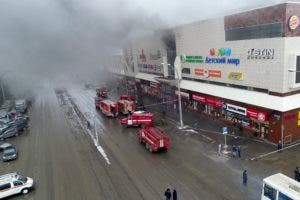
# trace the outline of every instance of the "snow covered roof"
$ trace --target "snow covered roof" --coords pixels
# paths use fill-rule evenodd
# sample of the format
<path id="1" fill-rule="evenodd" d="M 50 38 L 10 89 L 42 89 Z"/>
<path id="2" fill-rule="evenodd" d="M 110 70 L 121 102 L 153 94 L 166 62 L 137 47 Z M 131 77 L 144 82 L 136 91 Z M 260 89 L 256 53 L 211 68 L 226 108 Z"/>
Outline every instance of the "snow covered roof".
<path id="1" fill-rule="evenodd" d="M 288 111 L 294 109 L 300 108 L 300 94 L 293 95 L 284 97 L 280 97 L 271 95 L 265 93 L 234 88 L 223 86 L 216 85 L 205 83 L 196 82 L 194 81 L 182 80 L 180 86 L 181 88 L 197 92 L 214 96 L 235 101 L 253 105 L 269 109 L 283 112 Z"/>

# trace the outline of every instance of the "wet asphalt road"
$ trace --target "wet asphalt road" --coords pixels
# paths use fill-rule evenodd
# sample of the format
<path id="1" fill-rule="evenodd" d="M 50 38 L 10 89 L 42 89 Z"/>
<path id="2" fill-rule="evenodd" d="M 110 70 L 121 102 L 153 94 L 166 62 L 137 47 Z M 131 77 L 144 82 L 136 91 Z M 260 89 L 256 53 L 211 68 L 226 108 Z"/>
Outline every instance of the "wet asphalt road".
<path id="1" fill-rule="evenodd" d="M 177 189 L 179 199 L 258 199 L 260 195 L 260 183 L 253 179 L 256 186 L 247 188 L 241 187 L 241 180 L 240 171 L 230 167 L 227 163 L 228 158 L 218 157 L 211 141 L 200 141 L 196 139 L 188 132 L 179 131 L 171 119 L 162 128 L 170 134 L 171 146 L 168 152 L 152 154 L 139 144 L 136 135 L 138 129 L 132 128 L 124 128 L 119 124 L 117 119 L 112 119 L 102 116 L 94 107 L 93 102 L 94 92 L 90 90 L 67 90 L 72 99 L 64 96 L 64 102 L 56 96 L 54 90 L 50 89 L 43 92 L 36 99 L 30 112 L 31 120 L 30 131 L 15 138 L 6 140 L 16 145 L 19 150 L 19 159 L 8 163 L 1 163 L 1 174 L 13 171 L 17 171 L 26 176 L 33 177 L 36 182 L 35 190 L 25 196 L 16 196 L 11 199 L 64 200 L 73 199 L 122 199 L 126 200 L 145 199 L 163 199 L 164 190 L 168 187 Z M 99 144 L 107 157 L 105 158 L 96 148 L 90 136 L 83 125 L 84 121 L 78 117 L 70 101 L 78 106 L 78 109 L 84 117 L 89 118 L 95 117 L 96 128 L 99 135 Z"/>

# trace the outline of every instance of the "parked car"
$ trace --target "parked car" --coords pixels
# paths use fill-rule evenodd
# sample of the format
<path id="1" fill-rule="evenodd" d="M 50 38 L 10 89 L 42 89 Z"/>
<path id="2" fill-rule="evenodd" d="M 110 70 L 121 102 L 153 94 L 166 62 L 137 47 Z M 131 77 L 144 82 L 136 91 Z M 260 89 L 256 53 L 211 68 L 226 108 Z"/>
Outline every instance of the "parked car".
<path id="1" fill-rule="evenodd" d="M 17 158 L 17 149 L 13 146 L 9 146 L 11 147 L 6 147 L 3 151 L 3 153 L 2 158 L 4 162 L 7 161 L 13 160 Z"/>
<path id="2" fill-rule="evenodd" d="M 12 173 L 11 173 L 3 175 L 0 176 L 0 199 L 15 195 L 20 193 L 25 194 L 27 194 L 33 187 L 34 186 L 34 182 L 32 178 L 22 176 L 16 172 Z"/>
<path id="3" fill-rule="evenodd" d="M 18 131 L 22 131 L 27 128 L 28 128 L 28 119 L 24 117 L 18 116 L 12 116 L 14 117 L 9 117 L 1 119 L 0 120 L 0 124 L 5 125 L 11 126 L 10 125 L 16 126 L 16 127 Z"/>
<path id="4" fill-rule="evenodd" d="M 0 128 L 0 140 L 2 140 L 10 137 L 17 136 L 18 136 L 18 131 L 16 127 L 17 126 L 11 125 L 5 125 L 1 127 Z"/>
<path id="5" fill-rule="evenodd" d="M 12 145 L 12 144 L 5 142 L 4 142 L 0 144 L 0 151 L 3 151 L 5 148 L 13 146 Z"/>

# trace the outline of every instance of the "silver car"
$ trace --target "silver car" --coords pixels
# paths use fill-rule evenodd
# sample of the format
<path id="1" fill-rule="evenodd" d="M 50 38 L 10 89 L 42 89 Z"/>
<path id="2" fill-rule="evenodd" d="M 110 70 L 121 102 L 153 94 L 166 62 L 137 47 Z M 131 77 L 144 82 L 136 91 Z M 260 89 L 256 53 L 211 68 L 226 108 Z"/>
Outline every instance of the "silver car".
<path id="1" fill-rule="evenodd" d="M 2 157 L 4 162 L 7 161 L 13 160 L 17 158 L 17 149 L 13 146 L 9 147 L 8 147 L 3 150 L 3 155 Z"/>
<path id="2" fill-rule="evenodd" d="M 4 125 L 0 127 L 0 140 L 3 140 L 10 137 L 17 136 L 18 136 L 18 130 L 16 126 L 12 125 Z"/>

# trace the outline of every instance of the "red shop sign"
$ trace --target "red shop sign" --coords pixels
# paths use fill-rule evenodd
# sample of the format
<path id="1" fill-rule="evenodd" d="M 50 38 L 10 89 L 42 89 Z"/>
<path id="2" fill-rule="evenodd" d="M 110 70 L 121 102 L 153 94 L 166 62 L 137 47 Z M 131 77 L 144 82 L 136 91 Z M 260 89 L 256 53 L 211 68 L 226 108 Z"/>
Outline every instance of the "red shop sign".
<path id="1" fill-rule="evenodd" d="M 197 94 L 192 94 L 192 99 L 197 101 L 205 103 L 206 101 L 205 102 L 205 97 Z"/>
<path id="2" fill-rule="evenodd" d="M 250 108 L 247 108 L 247 116 L 250 117 L 254 118 L 260 121 L 266 121 L 267 119 L 267 113 L 265 112 L 258 111 L 254 109 Z"/>
<path id="3" fill-rule="evenodd" d="M 212 105 L 216 107 L 222 107 L 224 102 L 220 100 L 213 98 L 207 97 L 206 99 L 206 103 Z"/>
<path id="4" fill-rule="evenodd" d="M 196 94 L 192 94 L 192 99 L 200 102 L 205 103 L 212 105 L 216 107 L 222 107 L 224 102 L 220 100 L 214 98 L 208 97 L 202 95 Z"/>

